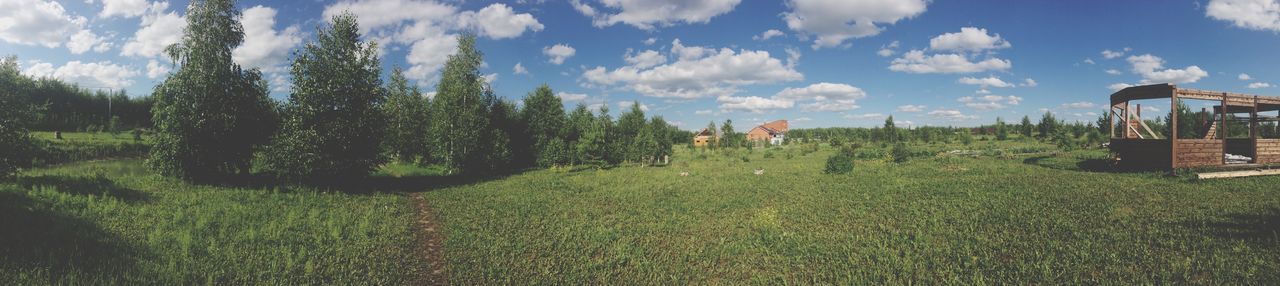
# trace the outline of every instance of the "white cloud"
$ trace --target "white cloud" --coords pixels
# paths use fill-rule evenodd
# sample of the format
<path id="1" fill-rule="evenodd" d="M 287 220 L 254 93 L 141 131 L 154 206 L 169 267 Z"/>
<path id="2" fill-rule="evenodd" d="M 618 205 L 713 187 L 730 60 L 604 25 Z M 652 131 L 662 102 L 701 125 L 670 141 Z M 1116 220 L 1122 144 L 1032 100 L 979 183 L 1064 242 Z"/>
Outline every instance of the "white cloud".
<path id="1" fill-rule="evenodd" d="M 842 117 L 848 119 L 859 120 L 874 119 L 878 119 L 885 118 L 885 115 L 880 113 L 868 113 L 864 114 L 849 114 Z"/>
<path id="2" fill-rule="evenodd" d="M 518 62 L 513 68 L 513 73 L 516 74 L 525 74 L 525 75 L 529 74 L 528 70 L 524 67 L 523 66 L 521 62 Z"/>
<path id="3" fill-rule="evenodd" d="M 685 47 L 678 39 L 673 42 L 668 54 L 677 60 L 665 64 L 644 68 L 633 66 L 624 66 L 610 71 L 602 66 L 585 70 L 581 76 L 585 87 L 605 87 L 620 85 L 629 90 L 648 96 L 670 98 L 695 98 L 728 96 L 738 93 L 738 86 L 801 80 L 804 76 L 765 51 L 740 50 L 736 51 L 727 48 L 717 49 L 701 47 Z"/>
<path id="4" fill-rule="evenodd" d="M 696 116 L 697 115 L 707 115 L 712 114 L 715 112 L 712 110 L 698 110 L 694 112 Z"/>
<path id="5" fill-rule="evenodd" d="M 895 49 L 900 46 L 900 41 L 894 41 L 889 44 L 881 47 L 881 49 L 877 51 L 877 55 L 884 57 L 890 57 L 897 53 Z"/>
<path id="6" fill-rule="evenodd" d="M 147 69 L 147 77 L 152 79 L 156 79 L 169 73 L 171 69 L 163 64 L 154 59 L 148 60 Z"/>
<path id="7" fill-rule="evenodd" d="M 1194 65 L 1183 69 L 1163 69 L 1164 60 L 1158 57 L 1148 54 L 1137 56 L 1131 56 L 1126 60 L 1133 65 L 1132 71 L 1136 74 L 1143 76 L 1142 84 L 1157 83 L 1170 83 L 1174 84 L 1193 83 L 1200 79 L 1208 76 L 1207 72 Z"/>
<path id="8" fill-rule="evenodd" d="M 92 63 L 83 63 L 79 61 L 71 61 L 60 67 L 54 68 L 52 64 L 40 62 L 35 63 L 32 67 L 28 68 L 24 73 L 34 77 L 50 77 L 77 84 L 87 88 L 101 88 L 120 89 L 132 85 L 132 79 L 139 73 L 126 67 L 106 61 Z"/>
<path id="9" fill-rule="evenodd" d="M 1211 0 L 1205 8 L 1206 16 L 1219 20 L 1232 22 L 1235 26 L 1247 29 L 1256 30 L 1269 30 L 1275 32 L 1280 32 L 1280 4 L 1275 0 Z"/>
<path id="10" fill-rule="evenodd" d="M 151 4 L 148 13 L 142 16 L 141 27 L 129 41 L 123 46 L 121 55 L 143 57 L 149 58 L 158 56 L 170 45 L 177 43 L 182 39 L 184 30 L 187 24 L 184 19 L 173 12 L 166 12 L 168 5 L 167 1 Z"/>
<path id="11" fill-rule="evenodd" d="M 1003 88 L 1014 87 L 1014 84 L 1008 83 L 995 76 L 991 76 L 984 78 L 964 77 L 959 79 L 958 82 L 962 84 L 973 85 L 979 85 L 983 87 L 999 87 Z"/>
<path id="12" fill-rule="evenodd" d="M 1268 83 L 1262 82 L 1256 82 L 1249 84 L 1247 87 L 1251 89 L 1255 89 L 1268 88 L 1272 87 L 1272 85 Z"/>
<path id="13" fill-rule="evenodd" d="M 1244 73 L 1240 73 L 1237 77 L 1239 80 L 1244 81 L 1252 80 L 1252 77 L 1249 75 Z"/>
<path id="14" fill-rule="evenodd" d="M 1094 109 L 1100 106 L 1094 103 L 1085 101 L 1080 102 L 1066 103 L 1060 105 L 1060 108 L 1069 109 Z"/>
<path id="15" fill-rule="evenodd" d="M 1096 64 L 1097 63 L 1090 58 L 1087 58 L 1082 62 L 1092 65 Z"/>
<path id="16" fill-rule="evenodd" d="M 1111 75 L 1118 75 L 1122 74 L 1122 72 L 1118 70 L 1114 69 L 1109 69 L 1104 72 Z"/>
<path id="17" fill-rule="evenodd" d="M 580 101 L 585 100 L 588 96 L 587 94 L 573 93 L 563 92 L 559 92 L 555 95 L 564 101 Z"/>
<path id="18" fill-rule="evenodd" d="M 645 50 L 645 51 L 631 55 L 630 51 L 624 56 L 624 60 L 631 66 L 641 69 L 656 66 L 667 62 L 667 58 L 659 52 L 652 50 Z"/>
<path id="19" fill-rule="evenodd" d="M 292 85 L 291 81 L 287 78 L 288 73 L 274 73 L 269 75 L 271 79 L 269 83 L 270 91 L 274 93 L 286 94 L 291 93 L 292 89 Z"/>
<path id="20" fill-rule="evenodd" d="M 467 27 L 476 27 L 480 35 L 493 39 L 501 39 L 518 37 L 526 31 L 540 31 L 545 27 L 529 13 L 516 14 L 511 8 L 504 4 L 500 3 L 495 3 L 481 9 L 477 12 L 469 11 L 462 12 L 458 17 L 462 26 Z"/>
<path id="21" fill-rule="evenodd" d="M 630 109 L 636 102 L 632 101 L 620 101 L 616 103 L 616 104 L 619 109 L 625 111 Z M 639 106 L 642 111 L 649 111 L 650 107 L 643 103 L 638 103 L 640 104 Z"/>
<path id="22" fill-rule="evenodd" d="M 543 54 L 550 57 L 549 62 L 558 65 L 562 64 L 566 59 L 575 55 L 577 50 L 565 44 L 557 44 L 553 46 L 544 47 Z"/>
<path id="23" fill-rule="evenodd" d="M 651 30 L 659 26 L 670 26 L 680 23 L 707 23 L 712 18 L 732 11 L 741 0 L 705 0 L 699 1 L 677 0 L 600 0 L 601 7 L 597 8 L 577 0 L 570 1 L 576 10 L 586 16 L 593 18 L 593 25 L 597 27 L 606 27 L 621 23 L 630 25 L 643 30 Z"/>
<path id="24" fill-rule="evenodd" d="M 784 33 L 776 29 L 770 29 L 760 34 L 762 35 L 752 36 L 753 40 L 762 41 L 768 40 L 768 39 L 779 36 L 783 36 L 785 34 Z"/>
<path id="25" fill-rule="evenodd" d="M 896 111 L 898 112 L 902 112 L 911 113 L 920 112 L 924 111 L 927 106 L 923 105 L 902 105 L 897 107 Z"/>
<path id="26" fill-rule="evenodd" d="M 106 39 L 98 36 L 88 29 L 84 29 L 71 36 L 70 41 L 68 41 L 66 45 L 72 54 L 81 54 L 90 50 L 91 49 L 97 52 L 104 52 L 110 49 L 111 43 L 106 41 Z"/>
<path id="27" fill-rule="evenodd" d="M 816 36 L 812 45 L 814 49 L 839 46 L 847 40 L 878 35 L 883 29 L 879 24 L 894 24 L 901 20 L 911 18 L 925 12 L 928 1 L 922 0 L 792 0 L 786 3 L 790 10 L 781 14 L 789 29 L 808 35 Z"/>
<path id="28" fill-rule="evenodd" d="M 1023 99 L 1017 96 L 986 95 L 981 97 L 967 96 L 957 99 L 957 101 L 963 103 L 968 107 L 980 110 L 989 110 L 1002 109 L 1011 106 L 1020 104 Z"/>
<path id="29" fill-rule="evenodd" d="M 985 60 L 977 62 L 972 62 L 964 56 L 959 54 L 937 54 L 926 56 L 921 50 L 913 50 L 906 53 L 900 58 L 894 59 L 888 69 L 893 71 L 924 74 L 927 73 L 973 73 L 989 71 L 1002 71 L 1010 69 L 1012 65 L 1010 61 L 997 58 L 989 58 Z"/>
<path id="30" fill-rule="evenodd" d="M 137 17 L 143 15 L 147 10 L 150 4 L 145 0 L 102 0 L 104 7 L 102 11 L 98 15 L 103 18 L 109 18 L 115 16 L 121 16 L 127 18 Z"/>
<path id="31" fill-rule="evenodd" d="M 1130 51 L 1130 48 L 1124 48 L 1124 49 L 1120 51 L 1102 50 L 1101 55 L 1106 59 L 1112 59 L 1124 56 L 1126 52 Z"/>
<path id="32" fill-rule="evenodd" d="M 499 75 L 496 73 L 489 73 L 491 74 L 486 74 L 481 76 L 487 84 L 492 84 L 499 80 Z"/>
<path id="33" fill-rule="evenodd" d="M 963 27 L 959 33 L 949 33 L 940 35 L 930 40 L 930 49 L 935 50 L 948 51 L 977 52 L 986 50 L 1010 48 L 1011 44 L 1007 41 L 1001 38 L 999 34 L 993 36 L 988 34 L 986 29 L 971 27 Z"/>
<path id="34" fill-rule="evenodd" d="M 0 2 L 0 40 L 11 43 L 26 45 L 38 45 L 50 48 L 58 47 L 71 36 L 80 31 L 87 21 L 86 17 L 70 15 L 59 2 L 34 0 L 8 0 Z"/>
<path id="35" fill-rule="evenodd" d="M 652 37 L 650 38 L 648 38 L 642 42 L 646 45 L 652 45 L 656 43 L 657 39 Z"/>
<path id="36" fill-rule="evenodd" d="M 970 120 L 977 119 L 977 116 L 971 115 L 967 115 L 957 110 L 938 109 L 928 113 L 928 115 L 939 118 L 952 121 L 957 121 Z"/>
<path id="37" fill-rule="evenodd" d="M 1135 85 L 1124 83 L 1115 83 L 1110 85 L 1106 88 L 1113 90 L 1111 91 L 1118 91 L 1123 89 L 1126 88 L 1134 86 Z"/>
<path id="38" fill-rule="evenodd" d="M 1023 83 L 1022 86 L 1027 87 L 1036 87 L 1038 86 L 1038 82 L 1033 79 L 1029 78 L 1025 78 Z"/>
<path id="39" fill-rule="evenodd" d="M 720 104 L 720 110 L 733 111 L 735 110 L 748 111 L 755 113 L 761 113 L 767 110 L 774 109 L 784 109 L 794 107 L 794 101 L 772 98 L 767 98 L 756 96 L 739 97 L 727 96 L 721 96 L 716 99 Z"/>
<path id="40" fill-rule="evenodd" d="M 241 21 L 244 33 L 244 43 L 232 51 L 233 60 L 246 68 L 257 68 L 268 71 L 273 70 L 283 71 L 285 63 L 290 51 L 302 41 L 298 26 L 288 27 L 278 32 L 273 29 L 277 12 L 275 9 L 263 6 L 254 6 L 242 12 Z"/>
<path id="41" fill-rule="evenodd" d="M 422 37 L 414 41 L 405 60 L 411 65 L 409 69 L 405 71 L 406 77 L 416 79 L 421 83 L 425 83 L 436 76 L 438 72 L 448 60 L 448 57 L 456 52 L 458 45 L 456 35 L 446 34 L 443 30 L 433 29 L 427 29 L 430 31 L 424 31 Z"/>

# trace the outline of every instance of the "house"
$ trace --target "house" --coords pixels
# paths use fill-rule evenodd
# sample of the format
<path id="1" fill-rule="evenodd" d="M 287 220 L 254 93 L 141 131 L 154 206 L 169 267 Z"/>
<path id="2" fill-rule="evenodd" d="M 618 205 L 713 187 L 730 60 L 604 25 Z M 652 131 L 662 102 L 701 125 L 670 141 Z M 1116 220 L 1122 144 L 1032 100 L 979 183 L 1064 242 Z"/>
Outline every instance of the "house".
<path id="1" fill-rule="evenodd" d="M 719 140 L 718 134 L 716 134 L 715 130 L 703 129 L 694 135 L 693 140 L 694 147 L 705 147 Z"/>
<path id="2" fill-rule="evenodd" d="M 785 135 L 789 128 L 788 122 L 785 120 L 778 120 L 755 127 L 746 133 L 746 139 L 751 142 L 759 144 L 766 142 L 771 145 L 781 145 L 785 139 Z"/>

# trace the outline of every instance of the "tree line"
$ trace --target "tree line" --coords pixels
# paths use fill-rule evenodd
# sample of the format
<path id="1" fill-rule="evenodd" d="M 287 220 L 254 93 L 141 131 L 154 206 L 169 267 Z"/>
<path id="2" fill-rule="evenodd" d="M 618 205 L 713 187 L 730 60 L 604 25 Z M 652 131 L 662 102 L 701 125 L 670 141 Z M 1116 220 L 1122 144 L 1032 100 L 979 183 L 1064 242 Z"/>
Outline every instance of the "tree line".
<path id="1" fill-rule="evenodd" d="M 651 164 L 670 154 L 674 128 L 660 117 L 646 118 L 638 103 L 614 121 L 604 106 L 595 114 L 582 104 L 567 114 L 561 101 L 546 84 L 524 97 L 522 106 L 499 98 L 480 73 L 484 55 L 475 47 L 475 35 L 460 35 L 457 50 L 445 63 L 433 98 L 428 98 L 396 68 L 384 84 L 376 43 L 360 41 L 358 20 L 350 13 L 339 14 L 317 29 L 316 36 L 293 55 L 289 71 L 293 79 L 291 94 L 286 102 L 274 102 L 267 97 L 268 88 L 258 69 L 245 70 L 231 60 L 230 51 L 242 43 L 243 35 L 233 0 L 194 1 L 187 12 L 188 25 L 181 41 L 166 51 L 178 68 L 154 89 L 153 119 L 157 133 L 148 164 L 162 174 L 192 180 L 210 180 L 262 171 L 295 180 L 324 180 L 363 176 L 391 160 L 441 165 L 452 171 L 473 174 L 505 172 L 532 166 L 549 167 L 575 164 L 606 166 L 629 162 Z"/>
<path id="2" fill-rule="evenodd" d="M 122 90 L 107 91 L 85 88 L 51 77 L 34 78 L 21 74 L 18 69 L 16 56 L 8 56 L 4 61 L 14 63 L 8 69 L 10 74 L 0 79 L 4 81 L 5 91 L 15 95 L 24 96 L 23 101 L 32 107 L 33 116 L 28 124 L 30 129 L 41 131 L 120 131 L 130 129 L 151 127 L 151 108 L 153 101 L 150 97 L 131 98 Z"/>

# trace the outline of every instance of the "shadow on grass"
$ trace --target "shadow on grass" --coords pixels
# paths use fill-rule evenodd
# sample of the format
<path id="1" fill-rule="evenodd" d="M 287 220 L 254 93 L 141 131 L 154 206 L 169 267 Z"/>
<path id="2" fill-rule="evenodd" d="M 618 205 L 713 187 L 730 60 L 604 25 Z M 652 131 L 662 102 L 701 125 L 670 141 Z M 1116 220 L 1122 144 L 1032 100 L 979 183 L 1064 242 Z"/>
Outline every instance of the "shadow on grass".
<path id="1" fill-rule="evenodd" d="M 1238 213 L 1228 215 L 1225 221 L 1218 220 L 1214 221 L 1194 221 L 1183 223 L 1182 226 L 1201 231 L 1209 235 L 1231 240 L 1238 240 L 1269 247 L 1280 247 L 1280 208 L 1274 207 L 1259 213 Z"/>
<path id="2" fill-rule="evenodd" d="M 37 187 L 50 188 L 58 192 L 79 195 L 86 195 L 105 196 L 117 198 L 127 202 L 144 202 L 150 200 L 150 196 L 143 192 L 119 186 L 105 176 L 91 176 L 44 175 L 38 176 L 20 177 L 16 182 L 25 189 L 32 189 Z"/>
<path id="3" fill-rule="evenodd" d="M 510 173 L 477 175 L 415 175 L 396 177 L 383 175 L 354 178 L 313 179 L 299 182 L 280 179 L 270 174 L 262 174 L 244 175 L 213 181 L 203 181 L 196 184 L 221 187 L 261 189 L 274 189 L 287 192 L 300 188 L 306 188 L 355 194 L 402 193 L 424 192 L 449 187 L 467 185 L 502 179 L 521 172 Z"/>
<path id="4" fill-rule="evenodd" d="M 1023 160 L 1023 164 L 1033 165 L 1053 169 L 1071 171 L 1102 173 L 1145 173 L 1162 170 L 1158 168 L 1136 168 L 1132 167 L 1126 168 L 1113 165 L 1109 159 L 1103 158 L 1083 158 L 1064 156 L 1045 155 L 1027 158 Z"/>
<path id="5" fill-rule="evenodd" d="M 12 192 L 0 190 L 0 254 L 0 264 L 7 268 L 34 270 L 48 275 L 51 280 L 88 274 L 110 276 L 114 273 L 126 273 L 133 267 L 129 260 L 130 251 L 122 239 L 105 231 L 93 223 L 53 211 L 48 204 L 32 200 L 22 192 Z"/>

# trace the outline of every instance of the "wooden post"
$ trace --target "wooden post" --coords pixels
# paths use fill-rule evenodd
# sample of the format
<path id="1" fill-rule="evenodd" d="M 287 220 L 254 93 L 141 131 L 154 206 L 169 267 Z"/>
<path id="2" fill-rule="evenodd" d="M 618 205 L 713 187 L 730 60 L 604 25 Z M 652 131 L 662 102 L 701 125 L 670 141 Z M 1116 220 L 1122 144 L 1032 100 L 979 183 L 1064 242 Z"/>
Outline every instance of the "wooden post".
<path id="1" fill-rule="evenodd" d="M 1175 88 L 1171 93 L 1170 131 L 1169 138 L 1171 149 L 1171 158 L 1170 175 L 1176 175 L 1175 169 L 1178 165 L 1178 148 L 1177 144 L 1178 132 L 1178 115 L 1179 111 L 1178 107 L 1179 99 Z"/>
<path id="2" fill-rule="evenodd" d="M 1115 138 L 1115 121 L 1114 119 L 1116 115 L 1115 112 L 1115 106 L 1116 105 L 1112 104 L 1109 109 L 1108 123 L 1109 125 L 1109 134 L 1108 141 Z"/>
<path id="3" fill-rule="evenodd" d="M 1226 164 L 1227 145 L 1227 139 L 1229 136 L 1227 125 L 1227 118 L 1226 116 L 1228 111 L 1227 100 L 1227 93 L 1223 92 L 1222 95 L 1220 113 L 1220 125 L 1216 133 L 1221 134 L 1222 140 L 1222 152 L 1223 156 L 1220 156 L 1221 164 L 1224 165 Z"/>
<path id="4" fill-rule="evenodd" d="M 1252 109 L 1250 115 L 1250 128 L 1249 133 L 1252 147 L 1254 152 L 1251 156 L 1253 159 L 1253 163 L 1258 163 L 1258 154 L 1257 133 L 1258 120 L 1257 116 L 1258 110 L 1258 97 L 1253 95 Z"/>
<path id="5" fill-rule="evenodd" d="M 1122 117 L 1124 126 L 1123 134 L 1123 138 L 1128 139 L 1130 138 L 1131 120 L 1130 116 L 1131 114 L 1131 109 L 1128 101 L 1126 101 L 1124 106 L 1123 115 Z"/>

